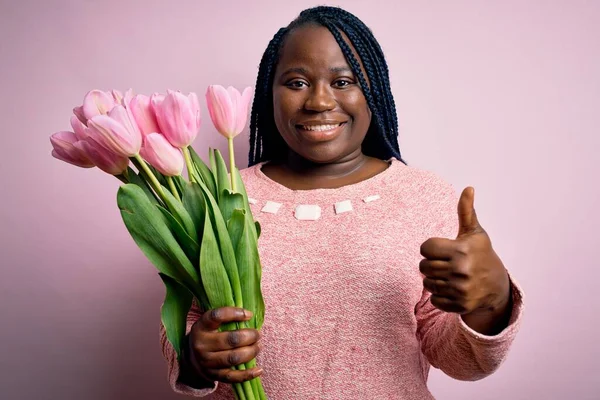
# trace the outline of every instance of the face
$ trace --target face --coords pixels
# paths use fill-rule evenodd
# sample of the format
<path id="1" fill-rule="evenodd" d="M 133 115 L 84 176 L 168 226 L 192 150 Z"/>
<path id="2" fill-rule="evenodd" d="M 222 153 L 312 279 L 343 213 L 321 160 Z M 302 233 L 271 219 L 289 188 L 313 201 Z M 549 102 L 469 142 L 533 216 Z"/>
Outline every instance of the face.
<path id="1" fill-rule="evenodd" d="M 361 145 L 370 125 L 371 113 L 359 84 L 334 37 L 326 27 L 310 25 L 294 29 L 286 37 L 275 73 L 273 85 L 274 119 L 279 132 L 291 151 L 302 158 L 317 163 L 332 163 L 344 161 L 361 155 Z"/>

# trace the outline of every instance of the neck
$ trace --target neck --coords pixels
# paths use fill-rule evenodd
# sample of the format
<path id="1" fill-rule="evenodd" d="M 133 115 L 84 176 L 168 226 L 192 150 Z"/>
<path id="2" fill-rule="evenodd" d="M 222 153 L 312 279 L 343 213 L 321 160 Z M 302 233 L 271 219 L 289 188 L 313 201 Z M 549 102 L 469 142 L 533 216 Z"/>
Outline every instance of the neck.
<path id="1" fill-rule="evenodd" d="M 298 175 L 303 175 L 309 177 L 316 177 L 328 179 L 333 179 L 342 178 L 355 172 L 365 165 L 369 158 L 359 150 L 357 152 L 350 154 L 335 161 L 327 163 L 319 163 L 308 160 L 291 151 L 286 161 L 282 164 L 289 170 Z"/>

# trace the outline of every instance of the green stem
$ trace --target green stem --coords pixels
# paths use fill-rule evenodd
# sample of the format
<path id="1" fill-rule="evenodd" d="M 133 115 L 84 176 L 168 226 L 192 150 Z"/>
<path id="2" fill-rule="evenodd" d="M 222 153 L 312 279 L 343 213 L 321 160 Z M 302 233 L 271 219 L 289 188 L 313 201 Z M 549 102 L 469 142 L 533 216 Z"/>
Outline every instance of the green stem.
<path id="1" fill-rule="evenodd" d="M 244 392 L 242 385 L 238 383 L 236 383 L 232 385 L 234 389 L 236 396 L 238 400 L 247 400 L 245 395 Z"/>
<path id="2" fill-rule="evenodd" d="M 229 159 L 230 163 L 230 173 L 231 187 L 233 192 L 235 193 L 237 192 L 236 187 L 234 176 L 235 162 L 234 149 L 233 142 L 233 138 L 228 138 Z"/>
<path id="3" fill-rule="evenodd" d="M 191 183 L 195 183 L 196 182 L 195 177 L 195 173 L 194 166 L 191 159 L 190 153 L 188 147 L 185 147 L 182 149 L 188 172 L 188 178 Z"/>
<path id="4" fill-rule="evenodd" d="M 177 200 L 181 202 L 181 198 L 180 197 L 177 189 L 174 183 L 174 181 L 172 177 L 170 176 L 166 176 L 166 179 L 169 185 L 171 191 L 173 195 Z"/>
<path id="5" fill-rule="evenodd" d="M 162 187 L 156 177 L 148 167 L 145 161 L 141 158 L 139 154 L 134 156 L 134 158 L 137 162 L 136 166 L 141 167 L 141 173 L 143 169 L 144 177 L 149 180 L 149 182 L 153 188 L 160 197 L 164 202 L 165 196 Z"/>

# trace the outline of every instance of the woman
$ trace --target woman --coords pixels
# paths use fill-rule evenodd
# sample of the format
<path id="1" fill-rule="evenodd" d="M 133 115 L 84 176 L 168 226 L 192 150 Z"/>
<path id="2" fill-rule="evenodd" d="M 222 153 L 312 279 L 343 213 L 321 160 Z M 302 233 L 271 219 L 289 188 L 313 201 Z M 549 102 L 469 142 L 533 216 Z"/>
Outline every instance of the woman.
<path id="1" fill-rule="evenodd" d="M 218 382 L 240 382 L 261 375 L 268 396 L 272 399 L 432 399 L 426 384 L 430 364 L 457 379 L 476 380 L 491 374 L 505 358 L 517 330 L 521 309 L 521 291 L 514 285 L 474 212 L 474 190 L 467 187 L 458 200 L 452 188 L 433 174 L 404 165 L 398 148 L 396 112 L 382 50 L 368 28 L 354 16 L 338 8 L 318 7 L 303 11 L 289 26 L 280 30 L 269 44 L 260 64 L 251 123 L 250 167 L 242 172 L 249 196 L 257 200 L 252 211 L 263 227 L 259 243 L 263 267 L 262 286 L 267 313 L 261 334 L 250 329 L 233 332 L 216 332 L 221 323 L 249 319 L 248 311 L 228 307 L 203 313 L 193 308 L 188 317 L 188 345 L 180 366 L 162 330 L 163 351 L 169 365 L 170 382 L 176 392 L 217 399 L 233 399 L 231 388 Z M 230 367 L 257 358 L 258 367 L 245 371 L 233 371 Z"/>

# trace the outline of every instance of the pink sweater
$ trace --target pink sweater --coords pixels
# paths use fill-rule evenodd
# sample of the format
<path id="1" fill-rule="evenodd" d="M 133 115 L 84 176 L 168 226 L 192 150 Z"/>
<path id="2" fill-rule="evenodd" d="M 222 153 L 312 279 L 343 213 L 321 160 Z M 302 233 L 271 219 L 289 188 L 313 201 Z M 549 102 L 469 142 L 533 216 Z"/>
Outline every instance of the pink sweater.
<path id="1" fill-rule="evenodd" d="M 478 380 L 494 372 L 502 363 L 517 332 L 522 310 L 522 293 L 513 281 L 514 306 L 509 326 L 497 336 L 481 335 L 469 328 L 458 315 L 439 311 L 431 305 L 418 268 L 421 243 L 431 237 L 455 238 L 458 227 L 456 209 L 458 198 L 453 188 L 432 173 L 416 169 L 393 159 L 389 169 L 365 181 L 337 189 L 291 190 L 265 176 L 258 165 L 241 171 L 250 198 L 257 199 L 252 212 L 263 228 L 259 246 L 263 268 L 262 286 L 266 307 L 262 344 L 263 348 L 256 361 L 265 369 L 262 379 L 268 397 L 273 400 L 302 399 L 338 400 L 343 399 L 434 399 L 426 386 L 430 364 L 459 380 Z M 176 392 L 211 399 L 234 399 L 230 385 L 217 384 L 211 389 L 193 389 L 178 382 L 179 367 L 174 352 L 161 327 L 161 343 L 168 367 L 169 382 Z M 294 216 L 297 205 L 318 205 L 323 212 L 318 220 L 299 220 Z M 352 211 L 336 213 L 334 204 L 350 199 Z M 267 201 L 280 203 L 281 207 L 275 214 L 262 211 Z M 188 315 L 188 330 L 200 314 L 194 308 Z M 376 195 L 380 199 L 364 202 L 365 198 Z"/>

